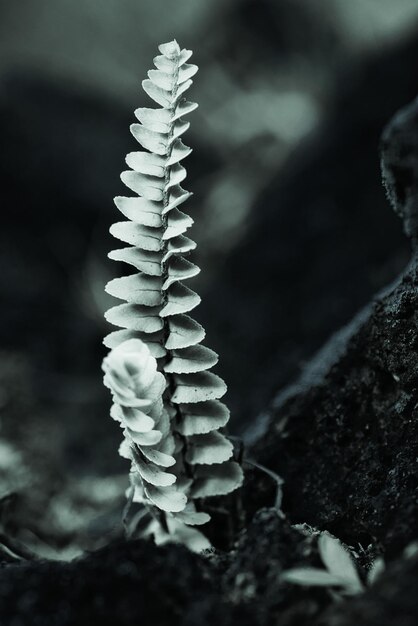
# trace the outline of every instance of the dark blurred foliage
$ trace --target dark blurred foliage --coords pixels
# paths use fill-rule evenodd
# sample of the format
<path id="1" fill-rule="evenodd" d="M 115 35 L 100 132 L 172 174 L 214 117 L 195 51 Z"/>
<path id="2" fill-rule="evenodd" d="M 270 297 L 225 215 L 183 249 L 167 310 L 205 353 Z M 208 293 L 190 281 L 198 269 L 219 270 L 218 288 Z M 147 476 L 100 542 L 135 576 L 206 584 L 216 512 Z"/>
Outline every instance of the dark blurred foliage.
<path id="1" fill-rule="evenodd" d="M 53 547 L 94 545 L 100 532 L 79 540 L 80 528 L 106 505 L 112 516 L 123 500 L 123 479 L 105 500 L 102 480 L 126 470 L 117 453 L 119 429 L 108 417 L 109 398 L 101 383 L 102 336 L 108 331 L 102 316 L 111 299 L 104 296 L 103 285 L 121 269 L 106 260 L 106 253 L 114 244 L 107 227 L 119 218 L 111 198 L 125 191 L 119 179 L 126 153 L 136 148 L 129 131 L 135 107 L 149 104 L 139 85 L 156 52 L 157 44 L 176 37 L 182 46 L 193 48 L 200 71 L 190 97 L 200 103 L 186 141 L 195 149 L 188 161 L 187 188 L 196 192 L 188 207 L 196 222 L 192 235 L 199 245 L 194 258 L 203 268 L 194 285 L 204 298 L 195 316 L 207 327 L 208 343 L 220 353 L 219 371 L 228 383 L 235 433 L 251 426 L 276 391 L 292 379 L 312 353 L 399 271 L 408 255 L 401 228 L 386 202 L 380 182 L 378 150 L 380 130 L 397 109 L 417 94 L 418 7 L 414 1 L 274 0 L 179 0 L 175 3 L 126 1 L 0 0 L 0 201 L 2 209 L 1 257 L 0 396 L 9 399 L 1 404 L 1 442 L 12 449 L 0 485 L 6 495 L 17 492 L 20 504 L 9 505 L 9 528 L 18 535 L 20 521 L 35 514 L 39 528 L 51 527 Z M 79 528 L 53 521 L 56 494 L 62 498 L 56 510 L 78 511 Z M 55 485 L 53 494 L 45 488 L 47 502 L 38 498 L 43 484 Z M 35 474 L 41 489 L 30 491 Z M 92 495 L 87 505 L 79 490 Z M 24 410 L 17 401 L 30 398 Z M 9 392 L 19 379 L 19 392 Z M 16 473 L 25 477 L 14 483 Z"/>

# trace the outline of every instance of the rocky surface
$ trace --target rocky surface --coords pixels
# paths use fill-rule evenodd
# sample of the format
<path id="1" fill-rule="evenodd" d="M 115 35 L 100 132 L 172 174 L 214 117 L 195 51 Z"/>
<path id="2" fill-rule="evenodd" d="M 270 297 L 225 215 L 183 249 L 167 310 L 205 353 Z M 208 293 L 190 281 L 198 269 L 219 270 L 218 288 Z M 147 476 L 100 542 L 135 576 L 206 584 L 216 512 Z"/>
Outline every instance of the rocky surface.
<path id="1" fill-rule="evenodd" d="M 415 167 L 416 157 L 412 156 L 416 143 L 417 106 L 415 102 L 396 116 L 385 132 L 383 140 L 383 170 L 386 176 L 390 197 L 398 213 L 405 216 L 404 226 L 414 243 L 412 260 L 403 275 L 327 344 L 297 383 L 276 398 L 271 415 L 271 426 L 256 446 L 255 455 L 261 462 L 281 475 L 291 488 L 285 488 L 284 508 L 293 520 L 328 529 L 347 542 L 380 542 L 391 555 L 414 539 L 418 524 L 417 407 L 418 353 L 418 282 L 416 250 L 414 241 L 417 231 L 410 232 L 416 216 L 414 210 L 418 185 L 418 171 Z"/>

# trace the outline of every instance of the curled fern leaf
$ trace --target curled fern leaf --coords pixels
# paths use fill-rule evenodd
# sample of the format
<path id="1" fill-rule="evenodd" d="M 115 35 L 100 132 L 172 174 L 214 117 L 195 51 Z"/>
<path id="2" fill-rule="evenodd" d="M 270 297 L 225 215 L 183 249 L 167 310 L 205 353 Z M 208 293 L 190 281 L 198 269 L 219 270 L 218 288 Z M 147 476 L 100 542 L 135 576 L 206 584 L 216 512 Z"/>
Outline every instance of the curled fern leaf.
<path id="1" fill-rule="evenodd" d="M 170 510 L 165 490 L 173 485 L 155 483 L 160 479 L 142 465 L 144 434 L 133 440 L 132 460 L 137 464 L 136 499 L 147 498 L 156 507 L 171 514 L 179 522 L 191 525 L 207 522 L 208 516 L 196 511 L 192 498 L 227 494 L 241 485 L 242 469 L 232 459 L 232 446 L 219 429 L 225 426 L 230 414 L 221 400 L 226 391 L 226 386 L 222 379 L 209 371 L 219 359 L 216 353 L 201 344 L 205 334 L 204 329 L 189 315 L 200 302 L 200 297 L 184 283 L 199 273 L 199 268 L 187 258 L 197 245 L 186 234 L 194 220 L 184 212 L 184 203 L 192 194 L 182 187 L 187 172 L 182 162 L 192 151 L 181 139 L 191 124 L 183 119 L 198 106 L 187 100 L 184 95 L 191 85 L 198 66 L 188 63 L 192 52 L 179 47 L 175 40 L 159 47 L 160 54 L 153 59 L 156 69 L 150 70 L 142 84 L 145 91 L 160 107 L 154 108 L 139 108 L 134 112 L 138 122 L 131 126 L 131 132 L 144 150 L 129 153 L 125 159 L 130 169 L 121 174 L 122 181 L 136 195 L 115 198 L 116 206 L 127 220 L 114 224 L 109 232 L 128 246 L 112 251 L 108 257 L 129 264 L 136 273 L 109 281 L 106 291 L 123 302 L 106 312 L 106 320 L 120 328 L 106 337 L 104 343 L 115 352 L 127 342 L 140 341 L 146 345 L 151 357 L 157 358 L 159 374 L 164 377 L 163 414 L 168 420 L 168 432 L 174 441 L 175 449 L 170 452 L 175 460 L 176 489 L 181 491 L 187 500 L 181 511 Z"/>
<path id="2" fill-rule="evenodd" d="M 174 512 L 183 510 L 187 501 L 186 496 L 173 487 L 177 478 L 175 474 L 166 471 L 167 468 L 175 465 L 176 461 L 174 457 L 175 443 L 170 427 L 169 419 L 163 404 L 162 396 L 166 383 L 163 375 L 157 371 L 157 364 L 144 343 L 137 339 L 132 339 L 124 342 L 110 352 L 103 362 L 104 375 L 104 383 L 111 391 L 114 403 L 111 410 L 111 416 L 121 424 L 125 438 L 125 444 L 122 449 L 123 455 L 131 460 L 135 479 L 135 499 L 141 502 L 148 500 L 163 511 Z"/>

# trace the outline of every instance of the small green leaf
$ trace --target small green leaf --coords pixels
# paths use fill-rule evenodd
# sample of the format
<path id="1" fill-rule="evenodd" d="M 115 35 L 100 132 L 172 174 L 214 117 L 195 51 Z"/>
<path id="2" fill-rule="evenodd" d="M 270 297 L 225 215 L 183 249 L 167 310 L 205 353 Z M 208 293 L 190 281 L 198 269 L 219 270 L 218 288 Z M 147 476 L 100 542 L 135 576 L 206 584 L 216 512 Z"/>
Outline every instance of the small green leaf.
<path id="1" fill-rule="evenodd" d="M 380 557 L 375 559 L 367 575 L 367 581 L 368 585 L 373 585 L 376 581 L 381 575 L 385 569 L 385 564 L 384 559 Z"/>
<path id="2" fill-rule="evenodd" d="M 301 567 L 285 571 L 282 575 L 281 578 L 287 582 L 307 586 L 345 586 L 345 581 L 339 577 L 325 570 L 309 567 Z"/>
<path id="3" fill-rule="evenodd" d="M 360 579 L 355 565 L 352 558 L 343 546 L 340 541 L 325 531 L 319 538 L 318 543 L 318 547 L 321 558 L 324 564 L 330 573 L 346 581 L 346 585 L 348 585 L 354 589 L 362 590 L 363 586 Z"/>

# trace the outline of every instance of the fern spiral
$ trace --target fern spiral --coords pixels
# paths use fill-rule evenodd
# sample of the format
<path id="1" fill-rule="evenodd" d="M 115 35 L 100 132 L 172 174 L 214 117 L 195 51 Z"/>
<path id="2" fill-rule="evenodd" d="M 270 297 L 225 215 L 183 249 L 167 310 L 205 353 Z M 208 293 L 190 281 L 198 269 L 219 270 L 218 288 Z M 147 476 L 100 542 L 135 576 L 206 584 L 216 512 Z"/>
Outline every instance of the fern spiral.
<path id="1" fill-rule="evenodd" d="M 125 301 L 106 312 L 106 319 L 121 329 L 108 334 L 103 343 L 112 350 L 105 362 L 105 382 L 111 389 L 115 404 L 111 414 L 122 423 L 128 444 L 124 444 L 125 453 L 132 461 L 135 499 L 165 512 L 168 522 L 193 525 L 204 523 L 210 518 L 207 514 L 197 512 L 193 499 L 226 494 L 240 486 L 242 479 L 241 467 L 232 459 L 233 446 L 220 431 L 229 420 L 229 410 L 220 400 L 226 392 L 226 385 L 220 377 L 209 371 L 218 361 L 216 353 L 201 344 L 206 332 L 189 314 L 200 302 L 199 296 L 183 283 L 199 273 L 200 269 L 186 257 L 197 246 L 185 233 L 193 223 L 193 219 L 179 208 L 192 195 L 181 186 L 187 172 L 182 163 L 192 150 L 181 141 L 190 124 L 184 118 L 198 106 L 184 98 L 198 67 L 188 62 L 192 53 L 173 41 L 159 47 L 160 54 L 153 60 L 156 68 L 148 72 L 149 78 L 142 83 L 145 91 L 160 107 L 155 109 L 139 108 L 134 113 L 139 122 L 131 125 L 131 132 L 145 150 L 128 153 L 126 160 L 130 169 L 121 174 L 122 182 L 137 195 L 115 198 L 115 204 L 127 220 L 115 224 L 110 228 L 111 235 L 129 245 L 109 253 L 111 259 L 129 264 L 136 269 L 134 274 L 111 280 L 106 287 L 108 294 Z M 140 377 L 141 364 L 148 363 L 156 380 L 163 378 L 162 401 L 149 405 L 148 421 L 149 433 L 160 430 L 161 438 L 150 446 L 141 444 L 143 436 L 126 424 L 144 400 L 144 388 L 136 388 L 132 378 Z M 117 388 L 123 378 L 130 391 L 129 396 L 133 404 L 123 405 L 124 393 Z M 160 470 L 164 463 L 171 465 L 173 474 Z M 132 371 L 132 362 L 136 373 L 131 379 L 126 372 Z"/>

